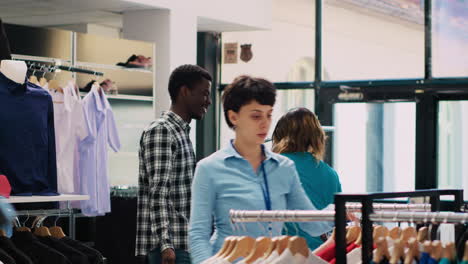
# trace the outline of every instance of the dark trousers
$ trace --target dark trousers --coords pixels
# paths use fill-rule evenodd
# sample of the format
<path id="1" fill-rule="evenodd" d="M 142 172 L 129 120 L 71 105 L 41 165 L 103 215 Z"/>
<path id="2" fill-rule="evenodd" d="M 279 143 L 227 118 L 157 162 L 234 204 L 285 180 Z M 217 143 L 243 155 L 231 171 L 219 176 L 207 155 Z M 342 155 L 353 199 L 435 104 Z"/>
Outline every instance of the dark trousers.
<path id="1" fill-rule="evenodd" d="M 179 249 L 175 249 L 176 259 L 176 264 L 191 264 L 190 254 L 187 251 Z M 154 249 L 148 253 L 147 260 L 148 258 L 148 264 L 161 264 L 161 253 L 159 249 L 159 248 L 155 249 Z"/>

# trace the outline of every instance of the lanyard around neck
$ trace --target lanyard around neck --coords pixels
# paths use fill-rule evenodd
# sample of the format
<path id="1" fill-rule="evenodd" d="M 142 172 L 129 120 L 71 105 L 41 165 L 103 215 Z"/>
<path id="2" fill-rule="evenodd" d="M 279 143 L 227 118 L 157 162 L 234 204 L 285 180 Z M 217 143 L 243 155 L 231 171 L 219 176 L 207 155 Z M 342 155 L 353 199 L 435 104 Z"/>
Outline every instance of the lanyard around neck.
<path id="1" fill-rule="evenodd" d="M 272 210 L 272 206 L 269 188 L 268 180 L 264 164 L 263 160 L 261 163 L 261 170 L 263 177 L 264 181 L 262 185 L 261 184 L 266 210 Z M 231 144 L 235 151 L 240 155 L 240 154 L 235 147 L 232 141 L 231 140 Z M 263 157 L 264 156 L 266 156 L 265 153 L 264 149 L 262 148 Z"/>

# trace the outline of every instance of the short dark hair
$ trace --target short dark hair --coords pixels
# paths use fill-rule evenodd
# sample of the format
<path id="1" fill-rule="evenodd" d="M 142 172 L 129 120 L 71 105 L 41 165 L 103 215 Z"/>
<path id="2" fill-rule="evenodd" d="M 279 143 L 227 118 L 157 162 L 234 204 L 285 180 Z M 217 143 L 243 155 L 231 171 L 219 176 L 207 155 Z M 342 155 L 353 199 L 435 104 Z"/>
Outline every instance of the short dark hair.
<path id="1" fill-rule="evenodd" d="M 168 88 L 171 99 L 172 102 L 176 102 L 177 97 L 179 93 L 180 89 L 184 85 L 191 89 L 193 85 L 203 80 L 203 78 L 211 82 L 212 78 L 208 71 L 197 65 L 186 64 L 180 66 L 173 70 L 170 76 Z"/>
<path id="2" fill-rule="evenodd" d="M 235 112 L 239 112 L 240 108 L 252 101 L 256 101 L 260 104 L 273 106 L 275 104 L 276 96 L 276 87 L 269 81 L 262 78 L 257 78 L 245 75 L 243 75 L 238 77 L 230 84 L 225 88 L 222 98 L 225 119 L 229 127 L 233 129 L 234 125 L 230 122 L 227 111 L 232 110 Z"/>

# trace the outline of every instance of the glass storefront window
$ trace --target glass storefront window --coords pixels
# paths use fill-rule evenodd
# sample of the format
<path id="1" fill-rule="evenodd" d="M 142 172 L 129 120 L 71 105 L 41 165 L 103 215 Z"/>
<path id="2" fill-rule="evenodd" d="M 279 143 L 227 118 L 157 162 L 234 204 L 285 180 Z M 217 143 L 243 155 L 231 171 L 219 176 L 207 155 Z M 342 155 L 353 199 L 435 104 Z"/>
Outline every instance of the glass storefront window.
<path id="1" fill-rule="evenodd" d="M 442 189 L 447 188 L 468 189 L 468 140 L 465 135 L 468 133 L 468 101 L 440 101 L 439 106 L 438 137 L 438 188 Z M 468 201 L 468 194 L 466 191 L 463 198 Z"/>
<path id="2" fill-rule="evenodd" d="M 416 110 L 415 103 L 386 103 L 382 104 L 372 103 L 336 103 L 334 109 L 334 121 L 335 127 L 333 147 L 334 162 L 333 166 L 340 176 L 343 192 L 410 191 L 415 189 L 415 118 Z"/>
<path id="3" fill-rule="evenodd" d="M 324 75 L 323 80 L 391 79 L 414 78 L 422 78 L 424 74 L 424 1 L 416 0 L 391 0 L 375 1 L 353 0 L 325 0 L 323 8 L 323 69 Z"/>
<path id="4" fill-rule="evenodd" d="M 468 53 L 465 51 L 468 50 L 468 2 L 456 0 L 434 0 L 432 3 L 432 8 L 433 30 L 432 34 L 433 48 L 433 75 L 437 77 L 464 77 L 468 76 Z"/>

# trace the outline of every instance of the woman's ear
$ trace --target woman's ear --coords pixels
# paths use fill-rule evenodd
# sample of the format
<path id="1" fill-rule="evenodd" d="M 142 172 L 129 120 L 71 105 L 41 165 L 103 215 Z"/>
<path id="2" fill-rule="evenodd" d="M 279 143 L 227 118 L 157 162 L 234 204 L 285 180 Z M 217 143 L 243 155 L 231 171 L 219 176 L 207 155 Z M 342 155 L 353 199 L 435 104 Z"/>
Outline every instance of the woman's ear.
<path id="1" fill-rule="evenodd" d="M 228 110 L 228 117 L 230 122 L 235 126 L 237 126 L 238 118 L 238 113 L 236 113 L 236 112 L 232 110 Z"/>

